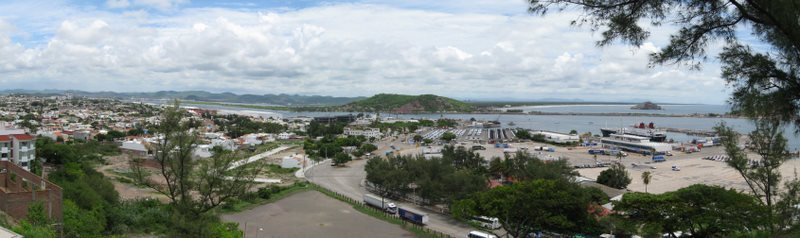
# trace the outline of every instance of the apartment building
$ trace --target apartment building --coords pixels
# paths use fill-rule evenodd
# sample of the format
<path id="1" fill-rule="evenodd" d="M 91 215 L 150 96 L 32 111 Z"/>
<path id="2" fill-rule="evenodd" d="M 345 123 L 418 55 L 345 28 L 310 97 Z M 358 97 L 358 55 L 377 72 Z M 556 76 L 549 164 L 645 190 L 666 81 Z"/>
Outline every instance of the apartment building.
<path id="1" fill-rule="evenodd" d="M 0 161 L 10 161 L 27 170 L 30 170 L 30 163 L 36 158 L 35 153 L 35 139 L 33 136 L 25 134 L 12 134 L 8 135 L 0 135 Z"/>
<path id="2" fill-rule="evenodd" d="M 364 136 L 368 138 L 370 137 L 381 138 L 383 135 L 378 128 L 373 128 L 357 129 L 346 127 L 343 131 L 344 136 L 345 135 L 354 136 Z"/>

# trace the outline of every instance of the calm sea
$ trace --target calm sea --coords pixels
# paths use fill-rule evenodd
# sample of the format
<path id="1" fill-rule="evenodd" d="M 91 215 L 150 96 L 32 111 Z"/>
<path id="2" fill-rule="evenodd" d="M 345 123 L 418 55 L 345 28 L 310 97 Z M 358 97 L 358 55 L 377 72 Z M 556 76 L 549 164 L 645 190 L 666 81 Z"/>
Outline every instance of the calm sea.
<path id="1" fill-rule="evenodd" d="M 704 114 L 708 113 L 723 114 L 730 111 L 730 107 L 726 105 L 696 105 L 674 104 L 661 104 L 662 110 L 639 110 L 629 109 L 635 104 L 623 105 L 609 105 L 597 104 L 595 105 L 548 105 L 534 106 L 512 107 L 506 109 L 520 109 L 526 112 L 534 111 L 560 113 L 647 113 L 660 114 L 675 115 Z"/>

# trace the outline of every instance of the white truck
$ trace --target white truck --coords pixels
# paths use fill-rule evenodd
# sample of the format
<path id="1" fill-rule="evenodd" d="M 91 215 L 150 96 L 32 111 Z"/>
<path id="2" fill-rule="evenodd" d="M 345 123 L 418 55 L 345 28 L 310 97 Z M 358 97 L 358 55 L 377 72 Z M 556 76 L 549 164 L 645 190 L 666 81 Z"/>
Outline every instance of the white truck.
<path id="1" fill-rule="evenodd" d="M 397 208 L 396 204 L 387 199 L 383 199 L 380 197 L 375 195 L 369 194 L 364 194 L 363 196 L 363 200 L 366 204 L 374 207 L 379 208 L 389 213 L 393 214 L 397 213 Z"/>

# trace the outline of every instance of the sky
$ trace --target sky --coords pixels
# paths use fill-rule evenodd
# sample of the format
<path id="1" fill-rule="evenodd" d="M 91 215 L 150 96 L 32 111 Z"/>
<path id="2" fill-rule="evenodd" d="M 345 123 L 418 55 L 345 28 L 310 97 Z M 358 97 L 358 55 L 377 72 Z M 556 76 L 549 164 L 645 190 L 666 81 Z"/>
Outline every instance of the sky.
<path id="1" fill-rule="evenodd" d="M 0 1 L 0 89 L 66 89 L 92 91 L 146 92 L 165 90 L 199 90 L 245 94 L 287 94 L 350 96 L 368 96 L 379 93 L 434 94 L 469 100 L 505 100 L 576 99 L 588 101 L 626 101 L 651 100 L 660 102 L 722 104 L 728 99 L 730 91 L 720 76 L 720 65 L 714 58 L 721 44 L 713 44 L 701 71 L 678 65 L 648 67 L 648 54 L 658 51 L 677 28 L 670 25 L 651 28 L 653 35 L 639 48 L 619 43 L 598 49 L 594 43 L 601 38 L 587 28 L 569 25 L 580 14 L 574 11 L 552 12 L 546 16 L 530 15 L 524 0 L 423 1 L 356 0 L 346 1 L 272 0 L 250 1 L 150 0 L 98 0 L 92 1 L 29 0 L 25 1 Z"/>

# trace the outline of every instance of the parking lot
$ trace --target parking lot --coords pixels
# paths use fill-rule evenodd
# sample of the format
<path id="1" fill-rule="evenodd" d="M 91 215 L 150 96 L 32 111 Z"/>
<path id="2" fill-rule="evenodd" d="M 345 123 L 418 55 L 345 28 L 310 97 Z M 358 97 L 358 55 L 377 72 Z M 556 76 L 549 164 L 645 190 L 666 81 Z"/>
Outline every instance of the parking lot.
<path id="1" fill-rule="evenodd" d="M 227 222 L 238 222 L 240 229 L 246 232 L 245 237 L 261 238 L 266 237 L 400 237 L 415 237 L 413 234 L 396 225 L 385 222 L 356 211 L 350 205 L 326 196 L 316 191 L 305 191 L 288 197 L 273 203 L 264 205 L 238 213 L 222 215 L 222 219 Z"/>

